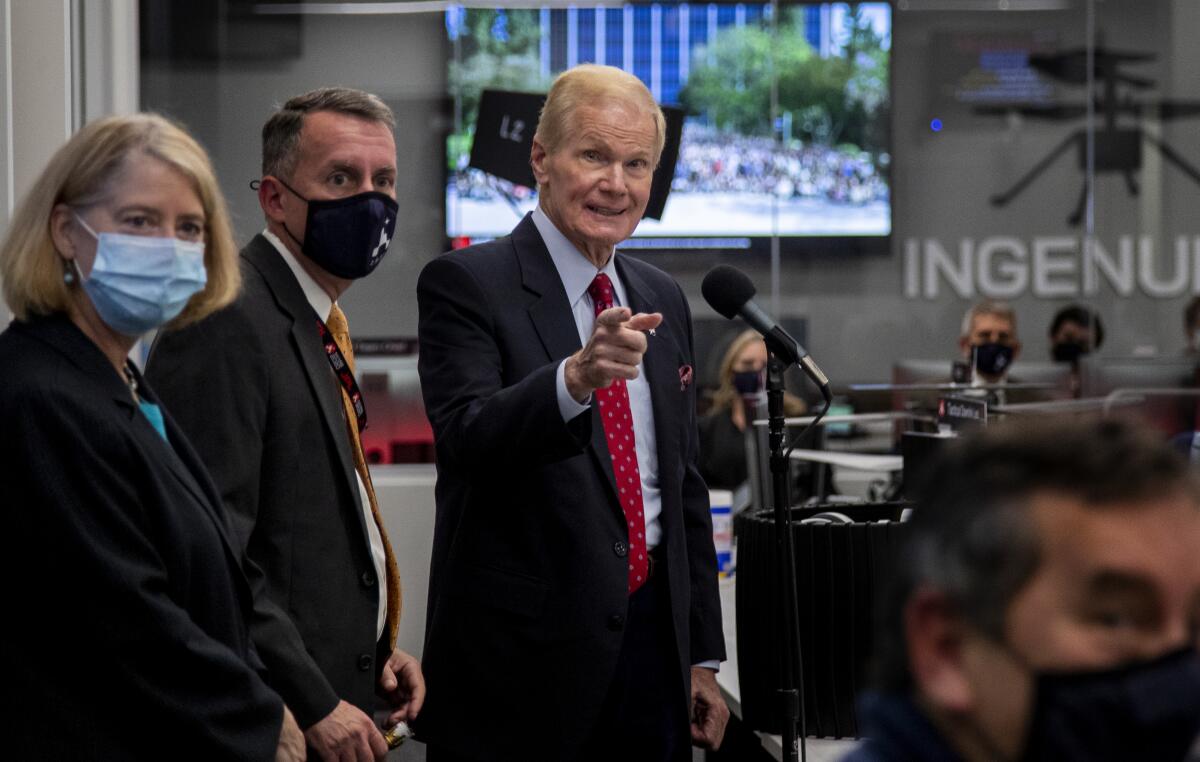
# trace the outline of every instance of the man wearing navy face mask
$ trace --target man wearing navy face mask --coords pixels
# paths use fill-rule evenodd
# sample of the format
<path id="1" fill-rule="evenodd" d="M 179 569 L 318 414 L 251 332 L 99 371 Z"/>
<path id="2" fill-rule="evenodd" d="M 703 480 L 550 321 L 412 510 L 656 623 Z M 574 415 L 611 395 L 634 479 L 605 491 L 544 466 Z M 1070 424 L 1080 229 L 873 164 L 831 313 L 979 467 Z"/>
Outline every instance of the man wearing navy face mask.
<path id="1" fill-rule="evenodd" d="M 1011 380 L 1008 375 L 1009 368 L 1019 355 L 1021 347 L 1017 334 L 1016 312 L 1007 303 L 988 299 L 973 305 L 964 316 L 959 341 L 959 346 L 963 358 L 973 369 L 972 377 L 974 385 L 992 385 L 1001 384 Z"/>
<path id="2" fill-rule="evenodd" d="M 247 554 L 263 572 L 255 582 L 258 607 L 251 631 L 275 688 L 292 707 L 312 751 L 322 759 L 383 758 L 388 746 L 369 716 L 377 694 L 392 706 L 389 723 L 416 718 L 425 690 L 418 662 L 394 646 L 400 607 L 399 580 L 362 452 L 360 434 L 368 415 L 356 382 L 348 326 L 337 301 L 354 280 L 370 275 L 387 252 L 396 224 L 394 115 L 377 96 L 346 88 L 325 88 L 292 98 L 263 126 L 263 175 L 256 188 L 267 226 L 241 253 L 244 290 L 234 305 L 189 328 L 158 337 L 146 371 L 210 468 Z"/>
<path id="3" fill-rule="evenodd" d="M 1183 761 L 1200 752 L 1200 562 L 1200 486 L 1186 463 L 1153 433 L 1113 420 L 1090 422 L 1023 419 L 1022 426 L 990 427 L 972 439 L 953 445 L 930 470 L 923 501 L 916 506 L 883 601 L 877 638 L 875 690 L 862 699 L 860 713 L 867 741 L 844 762 L 882 762 L 886 760 L 1100 762 L 1122 760 Z"/>

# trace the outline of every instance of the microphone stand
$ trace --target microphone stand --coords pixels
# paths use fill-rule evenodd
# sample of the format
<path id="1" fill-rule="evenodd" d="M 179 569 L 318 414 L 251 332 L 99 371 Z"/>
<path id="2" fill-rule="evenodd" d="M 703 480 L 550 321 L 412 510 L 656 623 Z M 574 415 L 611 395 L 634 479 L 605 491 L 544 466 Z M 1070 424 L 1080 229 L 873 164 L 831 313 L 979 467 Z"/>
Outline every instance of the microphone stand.
<path id="1" fill-rule="evenodd" d="M 766 384 L 768 408 L 768 437 L 770 470 L 772 477 L 772 495 L 778 565 L 784 580 L 781 623 L 783 627 L 782 684 L 777 693 L 779 712 L 782 723 L 782 762 L 795 762 L 802 757 L 806 758 L 802 741 L 805 719 L 803 715 L 803 668 L 799 635 L 797 583 L 795 569 L 793 539 L 789 518 L 789 464 L 785 451 L 784 373 L 788 365 L 771 349 L 773 342 L 768 338 L 767 342 L 769 353 Z"/>

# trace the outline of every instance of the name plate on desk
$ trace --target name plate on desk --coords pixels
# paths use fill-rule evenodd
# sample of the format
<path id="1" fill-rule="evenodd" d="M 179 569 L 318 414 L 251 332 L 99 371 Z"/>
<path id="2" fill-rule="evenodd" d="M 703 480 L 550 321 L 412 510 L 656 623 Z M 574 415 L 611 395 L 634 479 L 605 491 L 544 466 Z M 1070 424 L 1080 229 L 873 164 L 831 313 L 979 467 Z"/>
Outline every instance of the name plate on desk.
<path id="1" fill-rule="evenodd" d="M 958 431 L 987 424 L 987 404 L 984 399 L 953 396 L 939 398 L 937 413 L 938 426 L 947 425 L 951 430 Z"/>

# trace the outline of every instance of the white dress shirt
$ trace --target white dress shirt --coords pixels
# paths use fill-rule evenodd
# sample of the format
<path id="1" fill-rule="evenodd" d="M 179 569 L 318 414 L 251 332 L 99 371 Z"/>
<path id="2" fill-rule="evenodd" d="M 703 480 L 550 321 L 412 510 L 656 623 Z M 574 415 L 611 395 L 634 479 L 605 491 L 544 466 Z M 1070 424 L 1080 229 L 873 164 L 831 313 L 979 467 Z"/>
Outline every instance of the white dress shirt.
<path id="1" fill-rule="evenodd" d="M 381 533 L 373 515 L 366 486 L 356 468 L 355 473 L 370 544 L 372 559 L 378 585 L 377 639 L 382 636 L 387 620 L 386 554 Z M 277 250 L 292 272 L 316 315 L 327 321 L 334 302 L 329 296 L 304 269 L 280 239 L 267 229 L 261 233 Z M 341 387 L 330 367 L 331 378 Z M 317 326 L 313 324 L 313 335 L 317 337 Z"/>
<path id="2" fill-rule="evenodd" d="M 605 266 L 599 270 L 556 228 L 539 206 L 532 212 L 532 219 L 546 245 L 567 295 L 582 344 L 586 344 L 592 332 L 595 321 L 594 303 L 587 289 L 599 272 L 605 273 L 613 283 L 614 306 L 629 306 L 625 290 L 615 266 L 615 257 L 610 256 Z M 626 382 L 634 428 L 636 453 L 641 484 L 647 549 L 655 548 L 661 540 L 661 492 L 659 483 L 656 439 L 650 391 L 643 363 L 638 364 L 638 378 Z M 565 387 L 565 359 L 557 369 L 557 384 L 559 408 L 565 422 L 590 409 L 590 398 L 584 405 L 572 398 Z"/>

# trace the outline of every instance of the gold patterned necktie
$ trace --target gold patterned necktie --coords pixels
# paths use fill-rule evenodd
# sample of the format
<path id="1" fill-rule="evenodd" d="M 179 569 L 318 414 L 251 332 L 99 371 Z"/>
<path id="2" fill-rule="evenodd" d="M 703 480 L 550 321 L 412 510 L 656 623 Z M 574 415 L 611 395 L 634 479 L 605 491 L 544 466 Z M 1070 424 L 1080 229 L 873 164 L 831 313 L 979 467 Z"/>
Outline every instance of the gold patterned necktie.
<path id="1" fill-rule="evenodd" d="M 389 645 L 394 649 L 402 601 L 402 594 L 399 575 L 393 551 L 384 526 L 364 454 L 355 410 L 345 387 L 339 383 L 348 430 L 356 469 L 365 486 L 373 518 L 380 534 L 385 552 L 387 608 L 386 628 Z M 326 325 L 353 374 L 354 358 L 346 317 L 336 302 L 332 307 Z"/>

